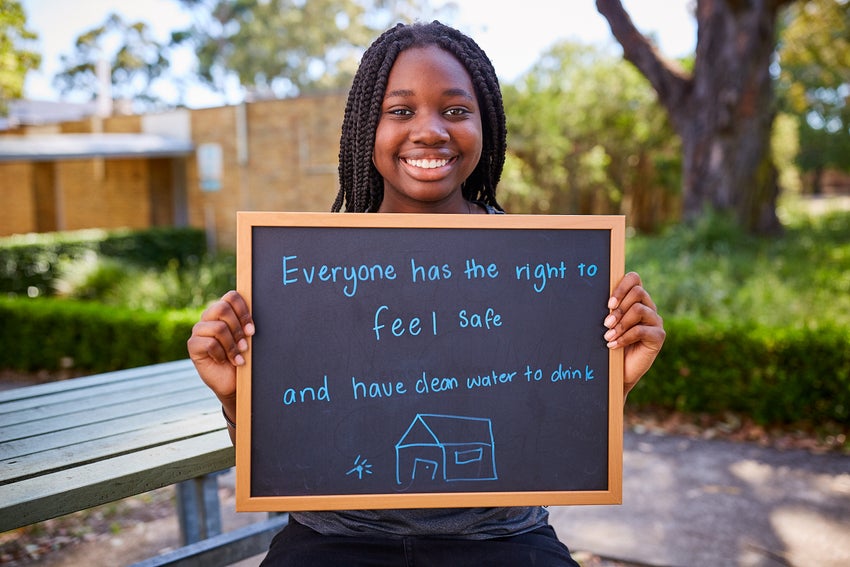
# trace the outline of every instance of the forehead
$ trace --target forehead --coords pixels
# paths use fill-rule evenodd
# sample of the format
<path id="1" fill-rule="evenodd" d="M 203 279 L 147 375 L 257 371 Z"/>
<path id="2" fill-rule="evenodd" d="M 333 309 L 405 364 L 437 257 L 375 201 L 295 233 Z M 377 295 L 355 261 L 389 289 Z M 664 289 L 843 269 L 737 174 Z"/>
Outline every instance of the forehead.
<path id="1" fill-rule="evenodd" d="M 473 89 L 471 77 L 464 66 L 450 53 L 437 46 L 411 47 L 400 53 L 395 60 L 388 79 L 387 93 L 399 88 L 407 88 L 412 85 L 419 84 L 444 88 L 462 88 L 472 95 Z"/>

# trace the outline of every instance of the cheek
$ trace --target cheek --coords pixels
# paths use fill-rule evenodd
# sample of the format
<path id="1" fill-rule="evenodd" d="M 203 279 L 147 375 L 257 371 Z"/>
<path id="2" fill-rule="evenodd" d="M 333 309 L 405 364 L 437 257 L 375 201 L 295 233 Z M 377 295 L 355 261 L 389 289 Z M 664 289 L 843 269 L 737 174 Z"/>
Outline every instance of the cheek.
<path id="1" fill-rule="evenodd" d="M 387 128 L 383 128 L 379 122 L 375 135 L 375 140 L 372 152 L 372 162 L 380 172 L 382 165 L 386 166 L 388 162 L 392 160 L 393 153 L 391 132 L 389 132 Z"/>

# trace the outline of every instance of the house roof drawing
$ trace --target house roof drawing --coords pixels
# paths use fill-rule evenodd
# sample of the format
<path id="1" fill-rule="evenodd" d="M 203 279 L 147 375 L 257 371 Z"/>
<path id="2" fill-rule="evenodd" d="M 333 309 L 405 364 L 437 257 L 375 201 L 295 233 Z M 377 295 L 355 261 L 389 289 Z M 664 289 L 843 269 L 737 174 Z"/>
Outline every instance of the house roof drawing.
<path id="1" fill-rule="evenodd" d="M 397 447 L 428 444 L 447 445 L 483 444 L 492 445 L 493 441 L 491 421 L 485 418 L 478 418 L 431 414 L 418 414 L 398 443 Z"/>

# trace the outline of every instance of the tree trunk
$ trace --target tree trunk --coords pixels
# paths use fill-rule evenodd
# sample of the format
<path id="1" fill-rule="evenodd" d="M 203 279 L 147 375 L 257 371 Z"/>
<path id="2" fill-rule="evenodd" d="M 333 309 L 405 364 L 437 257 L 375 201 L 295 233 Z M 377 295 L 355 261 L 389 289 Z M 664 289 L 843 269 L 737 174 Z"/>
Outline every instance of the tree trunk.
<path id="1" fill-rule="evenodd" d="M 608 21 L 614 36 L 623 48 L 625 57 L 643 73 L 653 86 L 683 143 L 683 206 L 686 220 L 693 220 L 709 209 L 734 214 L 746 229 L 765 234 L 781 227 L 775 212 L 778 193 L 777 174 L 770 152 L 770 136 L 774 116 L 773 93 L 769 67 L 776 40 L 776 22 L 779 8 L 793 0 L 698 0 L 696 6 L 698 30 L 694 72 L 688 75 L 674 63 L 664 59 L 644 35 L 637 30 L 619 0 L 597 0 L 597 9 Z"/>

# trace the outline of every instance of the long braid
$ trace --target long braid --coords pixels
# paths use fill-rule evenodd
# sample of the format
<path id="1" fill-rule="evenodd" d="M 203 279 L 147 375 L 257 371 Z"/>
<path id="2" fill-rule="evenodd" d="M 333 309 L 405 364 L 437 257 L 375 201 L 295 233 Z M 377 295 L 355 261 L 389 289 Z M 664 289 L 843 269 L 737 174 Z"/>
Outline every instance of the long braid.
<path id="1" fill-rule="evenodd" d="M 470 38 L 458 31 L 436 21 L 428 24 L 398 25 L 384 32 L 364 53 L 348 96 L 340 139 L 339 168 L 340 189 L 332 207 L 332 211 L 340 211 L 344 204 L 346 212 L 373 212 L 378 210 L 383 198 L 383 180 L 372 162 L 375 134 L 390 70 L 398 55 L 408 48 L 435 45 L 452 54 L 464 66 L 471 77 L 482 114 L 483 143 L 481 160 L 463 185 L 462 192 L 465 199 L 483 202 L 501 210 L 494 194 L 504 165 L 506 146 L 506 125 L 500 86 L 491 62 L 481 48 Z"/>

